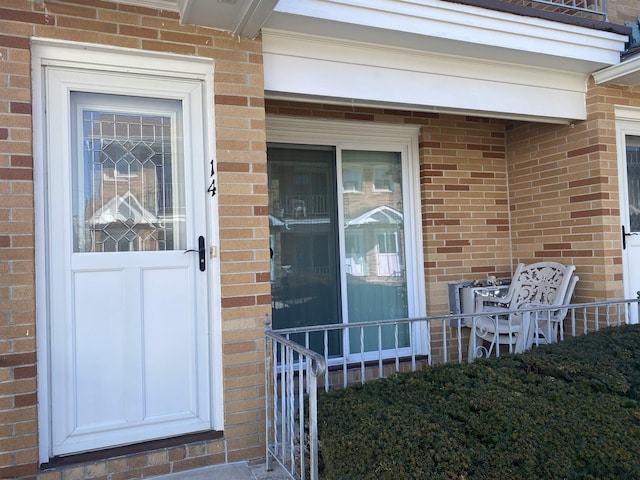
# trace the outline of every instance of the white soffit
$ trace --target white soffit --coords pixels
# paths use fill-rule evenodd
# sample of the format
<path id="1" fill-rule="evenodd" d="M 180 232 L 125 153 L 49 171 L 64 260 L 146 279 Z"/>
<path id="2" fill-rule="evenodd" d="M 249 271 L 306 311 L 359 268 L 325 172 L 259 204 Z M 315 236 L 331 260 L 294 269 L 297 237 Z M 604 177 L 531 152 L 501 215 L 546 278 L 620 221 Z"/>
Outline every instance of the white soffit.
<path id="1" fill-rule="evenodd" d="M 358 105 L 400 108 L 406 107 L 424 111 L 462 113 L 494 117 L 555 122 L 564 122 L 586 118 L 585 101 L 587 74 L 430 52 L 265 29 L 263 33 L 263 48 L 266 97 Z"/>
<path id="2" fill-rule="evenodd" d="M 228 31 L 234 34 L 253 38 L 259 33 L 262 26 L 271 13 L 279 0 L 177 0 L 180 16 L 182 23 L 200 25 Z"/>

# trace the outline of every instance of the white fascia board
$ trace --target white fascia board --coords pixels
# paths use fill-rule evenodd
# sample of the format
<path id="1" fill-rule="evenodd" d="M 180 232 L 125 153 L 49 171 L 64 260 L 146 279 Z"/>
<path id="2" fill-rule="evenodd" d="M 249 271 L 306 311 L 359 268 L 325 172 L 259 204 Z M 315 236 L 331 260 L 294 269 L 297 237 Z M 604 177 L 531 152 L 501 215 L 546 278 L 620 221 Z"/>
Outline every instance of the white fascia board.
<path id="1" fill-rule="evenodd" d="M 362 105 L 409 105 L 421 110 L 434 111 L 458 111 L 505 118 L 534 118 L 561 122 L 586 118 L 585 101 L 587 75 L 506 63 L 340 40 L 314 36 L 263 30 L 263 48 L 266 95 L 272 98 L 326 99 L 333 101 Z"/>
<path id="2" fill-rule="evenodd" d="M 312 32 L 315 27 L 317 33 L 321 33 L 320 22 L 340 24 L 346 38 L 350 38 L 350 30 L 360 31 L 360 40 L 375 42 L 378 29 L 396 33 L 400 36 L 409 34 L 414 36 L 414 47 L 424 43 L 431 46 L 434 39 L 450 41 L 450 46 L 460 41 L 470 52 L 470 56 L 483 51 L 477 47 L 490 47 L 520 54 L 527 53 L 549 58 L 553 57 L 577 61 L 571 68 L 582 73 L 618 63 L 620 54 L 627 40 L 626 36 L 553 21 L 438 0 L 280 0 L 266 27 L 291 30 Z M 337 34 L 335 24 L 332 29 Z"/>

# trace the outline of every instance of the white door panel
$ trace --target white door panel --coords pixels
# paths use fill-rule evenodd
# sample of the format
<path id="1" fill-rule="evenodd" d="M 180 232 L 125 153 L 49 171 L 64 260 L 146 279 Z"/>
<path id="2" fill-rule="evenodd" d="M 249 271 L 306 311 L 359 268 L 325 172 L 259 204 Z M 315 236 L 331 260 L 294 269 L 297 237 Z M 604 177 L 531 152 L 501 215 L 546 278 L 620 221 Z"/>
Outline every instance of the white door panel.
<path id="1" fill-rule="evenodd" d="M 197 416 L 198 400 L 197 391 L 198 379 L 193 376 L 197 368 L 192 363 L 197 356 L 198 349 L 194 305 L 189 300 L 188 292 L 194 289 L 187 269 L 147 269 L 142 272 L 143 298 L 143 347 L 145 371 L 143 380 L 146 410 L 144 414 L 145 418 L 156 418 L 179 414 L 187 416 L 192 415 Z M 178 357 L 170 354 L 174 351 L 189 353 Z"/>

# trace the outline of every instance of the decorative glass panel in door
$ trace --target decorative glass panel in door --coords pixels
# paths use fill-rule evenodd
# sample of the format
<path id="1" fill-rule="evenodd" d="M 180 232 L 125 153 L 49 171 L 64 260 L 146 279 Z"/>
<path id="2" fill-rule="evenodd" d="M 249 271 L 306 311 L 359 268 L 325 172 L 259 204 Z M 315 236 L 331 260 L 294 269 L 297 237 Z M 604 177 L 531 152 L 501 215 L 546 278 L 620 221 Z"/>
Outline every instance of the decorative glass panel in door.
<path id="1" fill-rule="evenodd" d="M 175 116 L 82 109 L 82 162 L 76 164 L 73 170 L 73 206 L 74 252 L 108 252 L 185 250 L 185 201 L 181 178 L 183 178 L 180 152 L 174 152 L 178 145 L 175 138 Z M 83 96 L 76 96 L 76 101 L 81 101 Z"/>

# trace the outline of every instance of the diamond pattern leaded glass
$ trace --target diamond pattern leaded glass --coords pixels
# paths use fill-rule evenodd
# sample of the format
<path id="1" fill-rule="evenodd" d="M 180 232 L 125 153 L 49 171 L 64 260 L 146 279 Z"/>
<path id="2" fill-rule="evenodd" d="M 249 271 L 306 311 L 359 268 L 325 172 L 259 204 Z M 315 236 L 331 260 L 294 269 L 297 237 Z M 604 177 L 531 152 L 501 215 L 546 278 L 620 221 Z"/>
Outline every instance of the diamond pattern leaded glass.
<path id="1" fill-rule="evenodd" d="M 174 188 L 173 182 L 181 176 L 172 150 L 173 138 L 172 116 L 151 115 L 85 110 L 82 114 L 83 142 L 83 159 L 78 163 L 74 178 L 74 191 L 82 200 L 83 208 L 76 208 L 74 219 L 74 252 L 86 252 L 158 251 L 184 249 L 184 209 L 183 188 Z M 76 199 L 76 204 L 82 203 Z"/>

